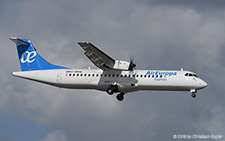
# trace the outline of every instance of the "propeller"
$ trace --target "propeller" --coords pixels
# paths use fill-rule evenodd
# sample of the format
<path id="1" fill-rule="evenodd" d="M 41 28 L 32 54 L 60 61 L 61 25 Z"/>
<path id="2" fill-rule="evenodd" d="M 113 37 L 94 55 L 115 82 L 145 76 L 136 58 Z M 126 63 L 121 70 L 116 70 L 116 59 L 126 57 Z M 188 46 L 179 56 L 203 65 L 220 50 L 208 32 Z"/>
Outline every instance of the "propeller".
<path id="1" fill-rule="evenodd" d="M 128 69 L 129 71 L 133 71 L 133 70 L 136 66 L 136 64 L 134 62 L 134 58 L 132 56 L 130 59 L 130 64 Z"/>

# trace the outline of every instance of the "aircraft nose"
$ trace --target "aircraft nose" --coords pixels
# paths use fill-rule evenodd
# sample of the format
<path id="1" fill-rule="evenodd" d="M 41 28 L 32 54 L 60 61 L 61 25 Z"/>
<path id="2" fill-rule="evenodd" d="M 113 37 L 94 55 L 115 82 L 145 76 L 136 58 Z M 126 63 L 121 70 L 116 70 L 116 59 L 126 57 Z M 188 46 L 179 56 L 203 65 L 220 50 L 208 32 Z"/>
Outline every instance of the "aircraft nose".
<path id="1" fill-rule="evenodd" d="M 206 82 L 202 80 L 201 85 L 202 89 L 203 88 L 207 87 L 207 83 Z"/>

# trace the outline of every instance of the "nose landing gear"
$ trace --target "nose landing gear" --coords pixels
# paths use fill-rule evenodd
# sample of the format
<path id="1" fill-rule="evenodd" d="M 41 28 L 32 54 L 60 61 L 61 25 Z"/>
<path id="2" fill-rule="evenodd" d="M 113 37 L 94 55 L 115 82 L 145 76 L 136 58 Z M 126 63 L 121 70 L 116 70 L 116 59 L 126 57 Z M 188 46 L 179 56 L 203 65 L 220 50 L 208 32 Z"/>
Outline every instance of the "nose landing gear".
<path id="1" fill-rule="evenodd" d="M 191 96 L 194 98 L 196 98 L 196 94 L 194 93 L 193 92 Z"/>
<path id="2" fill-rule="evenodd" d="M 197 90 L 194 89 L 189 91 L 193 94 L 190 95 L 194 98 L 196 98 L 196 96 Z"/>

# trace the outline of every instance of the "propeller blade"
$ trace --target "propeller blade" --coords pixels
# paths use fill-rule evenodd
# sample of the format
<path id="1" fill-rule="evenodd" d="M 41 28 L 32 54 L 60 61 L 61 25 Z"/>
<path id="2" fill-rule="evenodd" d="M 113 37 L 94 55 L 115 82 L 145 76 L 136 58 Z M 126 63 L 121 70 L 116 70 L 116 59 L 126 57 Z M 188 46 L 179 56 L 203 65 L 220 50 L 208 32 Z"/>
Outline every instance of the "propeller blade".
<path id="1" fill-rule="evenodd" d="M 136 64 L 134 64 L 134 58 L 132 56 L 130 59 L 130 64 L 128 70 L 133 71 L 133 70 L 136 66 Z"/>

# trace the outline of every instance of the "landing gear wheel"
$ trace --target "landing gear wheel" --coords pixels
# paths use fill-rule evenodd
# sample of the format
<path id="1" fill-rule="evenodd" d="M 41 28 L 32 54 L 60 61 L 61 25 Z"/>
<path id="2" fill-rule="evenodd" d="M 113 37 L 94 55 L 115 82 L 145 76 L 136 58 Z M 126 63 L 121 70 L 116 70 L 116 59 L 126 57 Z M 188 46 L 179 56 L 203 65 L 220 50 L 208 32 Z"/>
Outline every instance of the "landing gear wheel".
<path id="1" fill-rule="evenodd" d="M 196 98 L 196 94 L 193 93 L 191 96 L 194 98 Z"/>
<path id="2" fill-rule="evenodd" d="M 110 87 L 111 88 L 109 88 L 105 91 L 110 95 L 111 95 L 116 91 L 114 89 Z"/>
<path id="3" fill-rule="evenodd" d="M 124 93 L 121 93 L 116 96 L 117 100 L 122 101 L 124 100 Z"/>

